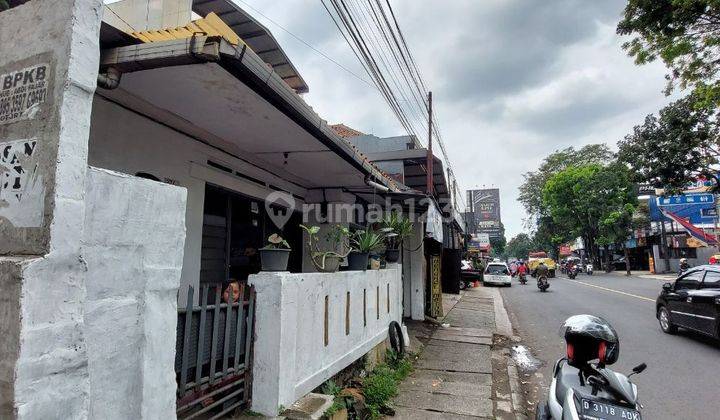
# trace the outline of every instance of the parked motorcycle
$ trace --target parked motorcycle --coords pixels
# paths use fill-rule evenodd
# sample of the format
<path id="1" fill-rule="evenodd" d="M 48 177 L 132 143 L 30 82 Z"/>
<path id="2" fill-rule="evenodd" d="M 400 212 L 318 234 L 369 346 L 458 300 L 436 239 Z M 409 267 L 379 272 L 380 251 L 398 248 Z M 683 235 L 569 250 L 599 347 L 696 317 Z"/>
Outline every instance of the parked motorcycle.
<path id="1" fill-rule="evenodd" d="M 587 275 L 593 275 L 594 267 L 592 263 L 587 263 L 585 267 L 585 271 Z"/>
<path id="2" fill-rule="evenodd" d="M 553 378 L 546 401 L 538 403 L 535 419 L 552 420 L 569 419 L 573 420 L 588 419 L 640 419 L 642 406 L 638 400 L 637 386 L 629 380 L 630 376 L 643 372 L 647 366 L 643 363 L 633 368 L 630 375 L 625 376 L 606 367 L 617 361 L 619 354 L 619 339 L 613 327 L 604 319 L 590 315 L 576 315 L 567 319 L 561 327 L 560 334 L 566 340 L 567 355 L 556 362 L 553 371 Z"/>
<path id="3" fill-rule="evenodd" d="M 538 277 L 537 282 L 537 286 L 540 290 L 541 292 L 545 292 L 549 287 L 549 283 L 547 277 L 548 276 L 542 275 Z"/>

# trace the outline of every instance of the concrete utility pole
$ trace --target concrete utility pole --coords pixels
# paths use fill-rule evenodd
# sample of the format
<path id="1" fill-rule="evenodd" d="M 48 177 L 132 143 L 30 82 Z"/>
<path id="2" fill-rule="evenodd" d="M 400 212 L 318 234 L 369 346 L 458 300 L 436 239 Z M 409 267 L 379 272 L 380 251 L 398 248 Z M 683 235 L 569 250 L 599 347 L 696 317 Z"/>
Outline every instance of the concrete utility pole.
<path id="1" fill-rule="evenodd" d="M 432 138 L 432 92 L 428 92 L 428 111 L 429 115 L 428 130 L 428 138 L 427 161 L 426 163 L 427 175 L 426 191 L 429 196 L 433 193 L 433 186 L 434 180 L 433 163 Z"/>

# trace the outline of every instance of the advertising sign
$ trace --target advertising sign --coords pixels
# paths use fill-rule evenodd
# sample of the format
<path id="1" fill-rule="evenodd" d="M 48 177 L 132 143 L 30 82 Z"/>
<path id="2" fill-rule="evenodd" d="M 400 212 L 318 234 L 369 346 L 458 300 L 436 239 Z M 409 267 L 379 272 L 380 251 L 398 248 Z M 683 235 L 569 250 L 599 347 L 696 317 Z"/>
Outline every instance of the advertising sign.
<path id="1" fill-rule="evenodd" d="M 710 225 L 714 224 L 717 217 L 717 212 L 714 194 L 704 193 L 694 193 L 671 196 L 665 196 L 659 197 L 649 200 L 650 214 L 651 220 L 655 221 L 668 220 L 663 214 L 663 211 L 671 213 L 683 219 L 687 220 L 694 225 Z"/>
<path id="2" fill-rule="evenodd" d="M 486 246 L 490 245 L 490 237 L 488 233 L 478 233 L 475 238 L 476 241 L 482 246 Z"/>
<path id="3" fill-rule="evenodd" d="M 489 233 L 495 236 L 499 235 L 499 229 L 501 225 L 500 208 L 500 194 L 498 188 L 488 189 L 468 190 L 468 203 L 472 212 L 472 226 L 468 227 L 469 231 L 475 233 Z"/>

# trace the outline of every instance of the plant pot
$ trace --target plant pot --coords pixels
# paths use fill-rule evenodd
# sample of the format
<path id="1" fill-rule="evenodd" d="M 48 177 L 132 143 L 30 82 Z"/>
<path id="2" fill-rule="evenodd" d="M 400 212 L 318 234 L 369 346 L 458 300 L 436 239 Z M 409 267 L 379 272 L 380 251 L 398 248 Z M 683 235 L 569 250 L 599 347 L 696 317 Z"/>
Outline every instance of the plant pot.
<path id="1" fill-rule="evenodd" d="M 390 263 L 394 263 L 398 261 L 399 259 L 400 254 L 400 250 L 398 249 L 386 249 L 385 254 L 385 258 L 386 262 Z"/>
<path id="2" fill-rule="evenodd" d="M 262 271 L 287 271 L 289 256 L 291 251 L 290 249 L 276 248 L 261 248 L 260 252 Z"/>
<path id="3" fill-rule="evenodd" d="M 352 251 L 348 256 L 348 270 L 366 270 L 368 266 L 369 252 L 358 252 Z"/>
<path id="4" fill-rule="evenodd" d="M 324 265 L 323 262 L 323 255 L 319 254 L 312 257 L 315 267 L 321 272 L 326 272 L 330 273 L 338 271 L 341 262 L 344 257 L 333 255 L 329 255 L 324 258 Z"/>

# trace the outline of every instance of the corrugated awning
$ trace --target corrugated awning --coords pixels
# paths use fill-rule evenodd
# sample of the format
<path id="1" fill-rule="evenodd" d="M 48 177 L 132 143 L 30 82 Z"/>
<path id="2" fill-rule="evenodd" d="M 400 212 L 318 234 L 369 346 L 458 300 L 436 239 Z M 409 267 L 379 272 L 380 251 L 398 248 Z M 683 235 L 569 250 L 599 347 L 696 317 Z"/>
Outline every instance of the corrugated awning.
<path id="1" fill-rule="evenodd" d="M 262 60 L 269 64 L 278 75 L 291 87 L 298 93 L 307 93 L 310 89 L 270 31 L 248 13 L 229 0 L 194 0 L 192 8 L 194 12 L 201 16 L 207 17 L 210 13 L 214 13 L 258 55 Z"/>

